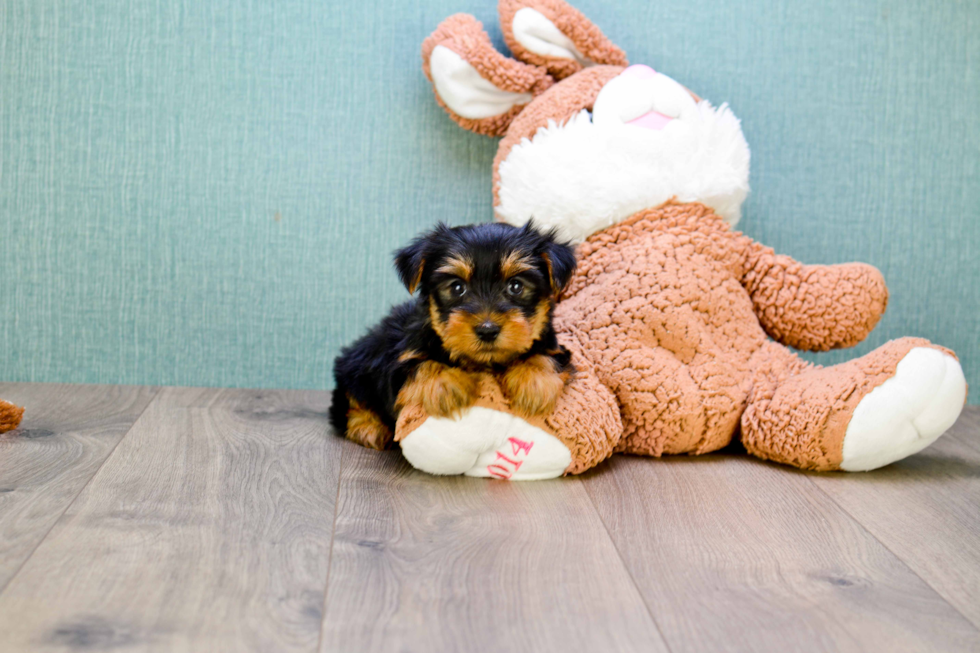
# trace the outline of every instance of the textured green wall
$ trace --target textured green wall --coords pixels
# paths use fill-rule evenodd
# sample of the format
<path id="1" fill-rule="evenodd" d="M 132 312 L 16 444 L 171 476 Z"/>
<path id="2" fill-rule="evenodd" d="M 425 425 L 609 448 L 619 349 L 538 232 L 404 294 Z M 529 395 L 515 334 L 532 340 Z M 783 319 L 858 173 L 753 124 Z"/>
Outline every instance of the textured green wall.
<path id="1" fill-rule="evenodd" d="M 310 0 L 88 0 L 0 0 L 0 380 L 291 387 L 329 387 L 332 356 L 404 294 L 390 268 L 389 251 L 439 218 L 458 224 L 490 219 L 489 177 L 495 142 L 460 130 L 437 108 L 420 70 L 419 44 L 441 19 L 460 10 L 476 14 L 500 43 L 492 0 L 314 2 Z M 752 194 L 741 227 L 752 236 L 806 262 L 867 261 L 883 269 L 892 292 L 888 314 L 859 353 L 901 334 L 925 336 L 958 350 L 974 388 L 980 388 L 980 4 L 974 0 L 841 0 L 791 4 L 775 0 L 666 2 L 581 0 L 578 4 L 634 61 L 652 64 L 711 100 L 731 102 L 753 150 Z M 832 362 L 851 356 L 845 351 L 818 358 Z"/>

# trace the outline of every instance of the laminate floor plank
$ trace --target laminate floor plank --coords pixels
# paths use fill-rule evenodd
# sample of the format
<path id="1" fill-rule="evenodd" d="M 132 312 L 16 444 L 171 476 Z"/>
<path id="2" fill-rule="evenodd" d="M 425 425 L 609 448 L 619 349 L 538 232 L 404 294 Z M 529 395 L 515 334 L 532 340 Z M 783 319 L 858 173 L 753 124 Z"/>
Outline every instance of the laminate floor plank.
<path id="1" fill-rule="evenodd" d="M 0 396 L 28 406 L 24 427 L 0 438 L 0 588 L 0 651 L 316 651 L 406 651 L 871 651 L 980 651 L 980 408 L 968 407 L 955 427 L 929 449 L 895 465 L 867 474 L 811 474 L 737 455 L 651 459 L 619 456 L 584 477 L 525 483 L 434 477 L 412 470 L 397 452 L 368 451 L 328 434 L 326 392 L 1 384 Z"/>
<path id="2" fill-rule="evenodd" d="M 146 387 L 0 383 L 0 397 L 27 408 L 20 429 L 0 435 L 0 593 L 29 557 L 65 510 L 94 475 L 154 397 L 158 389 Z"/>
<path id="3" fill-rule="evenodd" d="M 980 648 L 980 631 L 824 493 L 817 490 L 804 473 L 742 455 L 715 455 L 696 457 L 669 457 L 659 460 L 620 456 L 586 476 L 583 482 L 653 614 L 672 653 L 691 651 L 962 651 Z"/>
<path id="4" fill-rule="evenodd" d="M 157 397 L 0 597 L 0 650 L 241 651 L 315 651 L 318 640 L 340 463 L 340 441 L 330 436 L 326 427 L 327 392 L 166 389 Z"/>
<path id="5" fill-rule="evenodd" d="M 666 651 L 655 624 L 615 550 L 580 482 L 574 478 L 518 483 L 460 477 L 433 477 L 414 470 L 395 452 L 374 452 L 346 443 L 321 647 L 321 652 L 386 651 L 568 651 Z"/>
<path id="6" fill-rule="evenodd" d="M 980 628 L 980 444 L 980 407 L 968 407 L 954 427 L 926 450 L 885 468 L 864 474 L 808 475 L 811 482 L 827 494 L 975 625 Z"/>

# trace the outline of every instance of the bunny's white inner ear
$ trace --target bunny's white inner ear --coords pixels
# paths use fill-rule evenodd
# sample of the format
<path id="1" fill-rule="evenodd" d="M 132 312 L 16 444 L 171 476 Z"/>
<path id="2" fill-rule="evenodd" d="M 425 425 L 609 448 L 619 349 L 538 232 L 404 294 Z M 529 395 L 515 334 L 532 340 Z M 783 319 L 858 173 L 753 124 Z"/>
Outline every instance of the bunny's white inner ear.
<path id="1" fill-rule="evenodd" d="M 479 74 L 475 68 L 454 51 L 440 44 L 434 48 L 430 57 L 430 70 L 436 91 L 448 107 L 458 116 L 468 119 L 482 119 L 504 114 L 516 105 L 527 104 L 533 99 L 533 94 L 506 91 L 498 88 Z"/>
<path id="2" fill-rule="evenodd" d="M 595 65 L 593 61 L 585 57 L 568 37 L 563 33 L 547 18 L 539 12 L 526 6 L 515 13 L 512 23 L 512 29 L 515 40 L 527 50 L 537 55 L 574 60 L 584 67 Z"/>

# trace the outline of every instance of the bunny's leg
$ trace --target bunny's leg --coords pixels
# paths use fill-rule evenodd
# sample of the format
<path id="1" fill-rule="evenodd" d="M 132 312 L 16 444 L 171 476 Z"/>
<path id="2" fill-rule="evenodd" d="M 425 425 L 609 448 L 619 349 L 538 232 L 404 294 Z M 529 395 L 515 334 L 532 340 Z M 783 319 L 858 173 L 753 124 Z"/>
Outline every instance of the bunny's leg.
<path id="1" fill-rule="evenodd" d="M 956 421 L 965 401 L 967 388 L 961 367 L 952 352 L 917 338 L 903 338 L 889 342 L 861 358 L 827 368 L 808 366 L 783 347 L 772 343 L 759 352 L 758 367 L 769 375 L 760 374 L 741 422 L 743 443 L 750 454 L 805 469 L 824 471 L 866 471 L 879 468 L 916 453 L 935 441 Z"/>
<path id="2" fill-rule="evenodd" d="M 625 433 L 616 451 L 644 455 L 659 456 L 665 454 L 710 452 L 726 446 L 735 434 L 747 392 L 747 372 L 718 361 L 700 361 L 696 364 L 684 364 L 670 351 L 658 347 L 636 346 L 623 352 L 608 364 L 608 378 L 603 379 L 615 393 L 620 405 Z"/>

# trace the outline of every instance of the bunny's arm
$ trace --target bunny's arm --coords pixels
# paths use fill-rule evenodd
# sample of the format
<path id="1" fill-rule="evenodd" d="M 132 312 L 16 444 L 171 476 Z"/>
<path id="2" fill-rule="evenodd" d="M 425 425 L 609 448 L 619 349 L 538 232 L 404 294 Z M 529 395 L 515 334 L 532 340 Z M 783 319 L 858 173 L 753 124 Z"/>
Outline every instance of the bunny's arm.
<path id="1" fill-rule="evenodd" d="M 877 324 L 887 305 L 888 291 L 882 275 L 875 267 L 861 263 L 852 263 L 832 265 L 805 265 L 785 255 L 778 255 L 771 249 L 742 236 L 739 240 L 743 250 L 743 272 L 740 280 L 752 299 L 754 311 L 766 333 L 778 342 L 801 350 L 820 351 L 854 346 L 865 338 Z"/>

